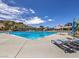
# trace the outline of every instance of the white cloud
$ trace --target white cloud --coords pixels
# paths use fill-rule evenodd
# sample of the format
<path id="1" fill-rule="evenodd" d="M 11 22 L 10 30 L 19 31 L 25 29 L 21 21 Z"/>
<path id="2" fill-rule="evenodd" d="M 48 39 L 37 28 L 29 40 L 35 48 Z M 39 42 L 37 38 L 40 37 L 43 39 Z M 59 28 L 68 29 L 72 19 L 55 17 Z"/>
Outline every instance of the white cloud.
<path id="1" fill-rule="evenodd" d="M 0 3 L 2 3 L 2 0 L 0 0 Z"/>
<path id="2" fill-rule="evenodd" d="M 54 21 L 52 19 L 48 19 L 48 21 Z"/>
<path id="3" fill-rule="evenodd" d="M 3 0 L 0 0 L 0 21 L 1 19 L 4 20 L 2 19 L 8 20 L 12 20 L 18 22 L 23 22 L 25 24 L 40 24 L 45 22 L 47 21 L 40 19 L 42 18 L 36 17 L 31 17 L 28 19 L 24 18 L 23 15 L 26 14 L 26 15 L 31 14 L 35 14 L 35 11 L 33 9 L 29 8 L 30 9 L 20 7 L 16 7 L 10 6 L 6 4 L 3 2 L 1 1 Z"/>
<path id="4" fill-rule="evenodd" d="M 45 18 L 48 18 L 48 16 L 45 16 Z"/>
<path id="5" fill-rule="evenodd" d="M 34 17 L 30 19 L 25 21 L 24 23 L 27 24 L 40 24 L 45 22 L 45 21 L 38 17 Z"/>
<path id="6" fill-rule="evenodd" d="M 0 19 L 3 19 L 1 18 L 6 19 L 13 19 L 13 20 L 17 19 L 18 21 L 22 19 L 26 19 L 22 17 L 24 16 L 22 15 L 26 14 L 28 15 L 29 14 L 34 14 L 36 12 L 34 10 L 30 8 L 30 9 L 20 7 L 16 7 L 10 6 L 3 2 L 3 0 L 0 0 Z M 6 1 L 7 0 L 5 0 L 5 1 Z"/>
<path id="7" fill-rule="evenodd" d="M 11 19 L 15 17 L 12 16 L 4 15 L 0 14 L 0 17 L 6 19 Z"/>
<path id="8" fill-rule="evenodd" d="M 16 4 L 16 2 L 12 0 L 8 1 L 13 4 Z"/>
<path id="9" fill-rule="evenodd" d="M 6 5 L 8 4 L 1 3 L 0 6 L 0 12 L 7 14 L 18 14 L 29 13 L 31 11 L 29 9 L 17 7 L 13 7 Z"/>
<path id="10" fill-rule="evenodd" d="M 29 11 L 30 9 L 31 13 L 35 14 L 35 11 L 34 10 L 30 8 Z"/>
<path id="11" fill-rule="evenodd" d="M 54 19 L 48 19 L 49 22 L 54 21 L 56 20 Z"/>

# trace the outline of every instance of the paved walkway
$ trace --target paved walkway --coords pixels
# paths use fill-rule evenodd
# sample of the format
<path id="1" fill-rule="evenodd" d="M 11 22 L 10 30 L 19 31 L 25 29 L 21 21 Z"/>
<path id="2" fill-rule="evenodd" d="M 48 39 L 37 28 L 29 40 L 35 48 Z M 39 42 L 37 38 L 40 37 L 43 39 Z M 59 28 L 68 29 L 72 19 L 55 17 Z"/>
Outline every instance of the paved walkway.
<path id="1" fill-rule="evenodd" d="M 65 54 L 61 49 L 54 45 L 49 42 L 53 39 L 61 38 L 65 38 L 67 36 L 62 37 L 64 36 L 54 35 L 56 36 L 50 36 L 42 39 L 36 40 L 24 40 L 23 38 L 19 38 L 14 36 L 4 34 L 0 34 L 0 57 L 5 58 L 12 58 L 10 57 L 15 58 L 28 58 L 26 57 L 31 58 L 69 58 L 74 57 L 72 58 L 77 57 L 79 57 L 79 52 L 71 54 Z"/>
<path id="2" fill-rule="evenodd" d="M 0 57 L 4 57 L 2 58 L 6 57 L 4 58 L 9 57 L 16 57 L 17 54 L 25 43 L 26 43 L 26 40 L 24 40 L 21 38 L 16 38 L 16 37 L 4 34 L 0 34 Z"/>

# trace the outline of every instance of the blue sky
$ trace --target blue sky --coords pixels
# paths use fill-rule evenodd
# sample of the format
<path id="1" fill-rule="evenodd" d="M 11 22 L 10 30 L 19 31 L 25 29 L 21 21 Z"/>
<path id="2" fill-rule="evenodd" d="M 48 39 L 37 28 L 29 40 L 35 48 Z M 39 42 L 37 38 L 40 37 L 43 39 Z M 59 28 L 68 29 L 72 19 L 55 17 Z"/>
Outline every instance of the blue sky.
<path id="1" fill-rule="evenodd" d="M 53 27 L 54 26 L 60 24 L 64 24 L 68 22 L 72 22 L 73 20 L 73 18 L 79 17 L 79 0 L 0 0 L 0 19 L 4 20 L 5 19 L 13 20 L 19 22 L 23 22 L 25 24 L 35 26 L 40 26 L 40 25 Z"/>

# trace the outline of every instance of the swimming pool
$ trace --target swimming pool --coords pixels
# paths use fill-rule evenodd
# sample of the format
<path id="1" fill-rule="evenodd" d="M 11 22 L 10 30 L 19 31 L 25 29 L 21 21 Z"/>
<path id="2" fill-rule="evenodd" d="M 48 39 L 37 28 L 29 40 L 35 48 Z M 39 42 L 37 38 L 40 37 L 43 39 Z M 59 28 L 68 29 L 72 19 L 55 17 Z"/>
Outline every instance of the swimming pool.
<path id="1" fill-rule="evenodd" d="M 42 38 L 49 35 L 55 34 L 57 32 L 10 32 L 10 34 L 11 34 L 22 37 L 27 38 L 33 40 L 40 38 Z"/>

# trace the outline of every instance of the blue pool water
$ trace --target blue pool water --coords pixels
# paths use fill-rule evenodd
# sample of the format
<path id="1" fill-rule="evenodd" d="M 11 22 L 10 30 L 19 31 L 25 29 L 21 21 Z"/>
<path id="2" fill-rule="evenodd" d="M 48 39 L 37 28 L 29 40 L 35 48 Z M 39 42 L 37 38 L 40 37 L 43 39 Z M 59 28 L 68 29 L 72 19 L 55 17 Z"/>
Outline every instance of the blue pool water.
<path id="1" fill-rule="evenodd" d="M 55 34 L 57 32 L 10 32 L 10 34 L 11 34 L 22 37 L 34 40 L 35 39 L 42 38 L 49 35 Z"/>

